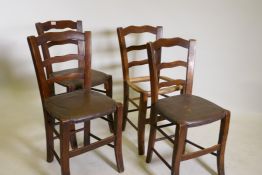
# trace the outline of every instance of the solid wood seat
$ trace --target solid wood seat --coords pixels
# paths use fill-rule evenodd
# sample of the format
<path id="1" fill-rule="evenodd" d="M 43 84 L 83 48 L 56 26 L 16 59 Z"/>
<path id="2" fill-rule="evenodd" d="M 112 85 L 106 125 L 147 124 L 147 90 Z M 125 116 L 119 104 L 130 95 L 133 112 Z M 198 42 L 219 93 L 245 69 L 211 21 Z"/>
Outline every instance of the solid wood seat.
<path id="1" fill-rule="evenodd" d="M 28 37 L 28 41 L 37 77 L 44 115 L 46 134 L 47 160 L 48 162 L 52 162 L 55 156 L 61 166 L 62 175 L 70 175 L 69 159 L 73 157 L 106 145 L 111 147 L 114 149 L 118 172 L 124 171 L 124 168 L 122 154 L 122 105 L 116 102 L 109 97 L 103 94 L 97 92 L 91 91 L 91 32 L 86 32 L 67 31 L 63 32 L 55 32 L 43 34 L 37 37 L 33 36 Z M 76 44 L 80 42 L 82 46 L 74 57 L 71 56 L 72 54 L 56 57 L 52 57 L 49 59 L 43 59 L 43 53 L 41 53 L 40 48 L 51 42 L 67 44 L 72 42 Z M 73 60 L 74 59 L 82 59 L 83 66 L 75 72 L 65 71 L 61 74 L 54 76 L 48 76 L 46 69 L 55 63 L 57 64 Z M 91 121 L 95 119 L 100 119 L 104 120 L 114 127 L 113 133 L 104 138 L 101 138 L 91 132 Z M 55 94 L 52 88 L 54 84 L 69 80 L 80 80 L 84 83 L 82 89 L 70 92 L 59 94 Z M 83 138 L 83 145 L 71 144 L 73 143 L 72 136 L 74 136 L 78 133 L 84 131 Z M 55 139 L 59 139 L 60 147 L 59 152 L 54 148 Z M 78 123 L 85 127 L 77 129 L 73 126 Z M 105 117 L 109 115 L 113 115 L 111 119 Z M 96 129 L 103 129 L 101 128 L 93 128 Z"/>
<path id="2" fill-rule="evenodd" d="M 100 85 L 104 83 L 106 79 L 107 82 L 110 79 L 111 75 L 106 74 L 106 73 L 91 69 L 91 85 L 92 87 Z M 69 89 L 81 89 L 83 86 L 83 81 L 81 79 L 78 79 L 74 80 L 68 80 L 59 82 L 59 84 L 68 88 Z M 49 75 L 52 76 L 58 76 L 70 73 L 76 73 L 82 71 L 82 69 L 80 68 L 74 68 L 70 69 L 67 69 L 59 71 L 53 72 Z"/>
<path id="3" fill-rule="evenodd" d="M 146 25 L 144 26 L 130 26 L 123 28 L 121 27 L 117 28 L 118 39 L 120 48 L 122 65 L 123 79 L 123 98 L 123 130 L 126 126 L 126 122 L 128 122 L 137 130 L 138 140 L 138 154 L 143 155 L 145 150 L 144 146 L 145 138 L 145 125 L 149 123 L 149 118 L 146 117 L 147 109 L 151 107 L 147 104 L 150 97 L 150 90 L 147 89 L 141 86 L 141 82 L 142 83 L 150 82 L 149 72 L 144 76 L 133 75 L 129 72 L 135 71 L 133 72 L 145 71 L 145 68 L 141 67 L 142 66 L 148 65 L 148 62 L 146 48 L 146 42 L 141 43 L 129 42 L 128 38 L 135 38 L 134 35 L 138 36 L 137 40 L 146 38 L 147 34 L 153 36 L 153 41 L 154 41 L 162 37 L 162 27 L 160 26 L 153 27 L 153 26 Z M 134 124 L 128 117 L 128 112 L 135 112 L 138 111 L 138 125 Z M 131 54 L 134 54 L 138 52 L 144 52 L 146 56 L 141 58 L 138 57 L 132 58 Z M 130 88 L 134 90 L 140 96 L 131 97 Z M 131 103 L 135 108 L 129 110 L 129 103 Z M 147 42 L 151 39 L 147 38 Z"/>
<path id="4" fill-rule="evenodd" d="M 197 126 L 210 123 L 221 119 L 225 116 L 225 109 L 224 109 L 217 105 L 207 100 L 197 96 L 191 95 L 185 95 L 187 94 L 183 95 L 174 96 L 162 99 L 159 100 L 155 103 L 154 108 L 158 114 L 159 114 L 171 122 L 175 124 L 179 124 L 184 125 L 184 124 L 190 127 Z"/>
<path id="5" fill-rule="evenodd" d="M 147 164 L 151 162 L 153 153 L 155 153 L 171 171 L 171 175 L 180 175 L 180 162 L 208 154 L 216 156 L 217 160 L 217 165 L 218 175 L 225 175 L 224 164 L 224 158 L 227 136 L 229 128 L 230 114 L 228 110 L 222 108 L 214 103 L 200 97 L 192 95 L 194 65 L 195 53 L 195 40 L 187 40 L 180 38 L 171 38 L 167 39 L 162 38 L 154 42 L 147 43 L 150 73 L 151 93 L 151 100 L 150 131 L 147 156 L 146 160 Z M 189 128 L 196 127 L 209 124 L 220 120 L 220 130 L 218 138 L 218 143 L 212 146 L 206 148 L 195 143 L 187 139 L 187 133 Z M 160 141 L 166 138 L 173 146 L 172 160 L 171 164 L 164 159 L 154 146 L 156 141 Z M 159 92 L 161 91 L 170 95 L 169 93 L 175 93 L 176 90 L 180 91 L 180 94 L 172 94 L 175 96 L 159 99 Z M 165 82 L 161 81 L 160 78 L 165 71 L 165 69 L 169 69 L 169 80 L 171 81 Z M 199 149 L 196 151 L 187 153 L 185 152 L 186 144 L 189 144 Z M 169 127 L 175 127 L 175 134 L 169 135 L 163 129 Z M 175 71 L 171 73 L 170 69 L 176 69 L 179 67 L 185 71 L 179 74 Z M 162 57 L 163 53 L 163 50 L 169 51 L 171 56 L 167 58 Z M 178 49 L 183 49 L 184 57 L 180 55 L 178 60 L 177 55 Z M 160 117 L 168 122 L 167 124 L 161 124 L 158 122 Z M 157 131 L 163 135 L 163 138 L 156 138 L 156 133 Z M 160 56 L 159 52 L 162 52 Z"/>
<path id="6" fill-rule="evenodd" d="M 77 122 L 88 119 L 90 120 L 93 118 L 100 117 L 113 113 L 116 109 L 116 105 L 115 101 L 108 97 L 97 92 L 92 92 L 85 90 L 78 90 L 70 93 L 66 93 L 55 96 L 49 98 L 44 101 L 44 105 L 47 112 L 53 116 L 55 118 L 62 121 L 71 120 Z"/>

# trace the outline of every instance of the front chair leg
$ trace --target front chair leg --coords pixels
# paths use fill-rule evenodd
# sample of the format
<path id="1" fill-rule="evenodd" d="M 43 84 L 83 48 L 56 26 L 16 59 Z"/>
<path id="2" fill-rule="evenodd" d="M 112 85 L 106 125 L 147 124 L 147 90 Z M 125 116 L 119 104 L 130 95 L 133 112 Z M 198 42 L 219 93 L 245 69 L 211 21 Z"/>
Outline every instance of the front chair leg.
<path id="1" fill-rule="evenodd" d="M 155 143 L 156 138 L 156 134 L 157 120 L 157 115 L 154 111 L 154 110 L 153 106 L 151 109 L 150 120 L 150 131 L 149 138 L 148 147 L 146 161 L 148 163 L 150 163 L 152 159 L 152 156 Z"/>
<path id="2" fill-rule="evenodd" d="M 70 141 L 72 149 L 76 149 L 78 147 L 76 133 L 72 134 L 70 137 Z M 67 93 L 70 92 L 72 92 L 76 90 L 77 88 L 74 86 L 68 86 L 67 89 Z M 75 125 L 73 122 L 70 127 L 71 131 L 75 131 Z"/>
<path id="3" fill-rule="evenodd" d="M 219 151 L 218 149 L 217 156 L 217 163 L 218 175 L 223 175 L 225 174 L 224 165 L 224 159 L 226 143 L 229 128 L 230 118 L 230 112 L 228 111 L 227 110 L 225 116 L 221 121 L 220 127 L 219 140 L 218 142 L 221 146 Z"/>
<path id="4" fill-rule="evenodd" d="M 60 162 L 62 175 L 70 175 L 69 158 L 69 150 L 70 132 L 70 125 L 72 125 L 72 123 L 66 122 L 61 121 L 60 126 Z"/>
<path id="5" fill-rule="evenodd" d="M 187 132 L 187 126 L 185 125 L 177 125 L 176 127 L 174 144 L 172 160 L 171 173 L 171 175 L 179 175 L 180 173 L 180 167 L 181 157 L 182 157 L 185 145 L 186 136 Z"/>
<path id="6" fill-rule="evenodd" d="M 122 105 L 119 103 L 118 102 L 116 111 L 114 115 L 115 116 L 114 121 L 114 128 L 115 128 L 114 132 L 115 138 L 114 145 L 116 161 L 117 165 L 117 169 L 119 173 L 123 172 L 124 171 L 124 167 L 122 153 L 122 126 L 123 118 L 122 114 L 123 110 Z"/>
<path id="7" fill-rule="evenodd" d="M 47 157 L 47 162 L 52 162 L 54 158 L 54 154 L 53 154 L 52 150 L 54 150 L 54 143 L 53 132 L 52 128 L 54 127 L 55 119 L 50 116 L 45 110 L 44 113 L 45 124 L 46 136 L 46 141 Z"/>
<path id="8" fill-rule="evenodd" d="M 104 87 L 106 91 L 106 95 L 111 98 L 112 98 L 112 93 L 113 95 L 112 89 L 113 91 L 112 86 L 112 76 L 110 76 L 107 81 L 106 83 L 105 81 Z M 112 121 L 113 121 L 113 117 L 112 114 L 110 114 L 106 117 L 111 121 L 108 121 L 109 128 L 111 133 L 113 133 L 114 127 L 113 122 L 109 122 Z"/>
<path id="9" fill-rule="evenodd" d="M 144 146 L 145 138 L 145 129 L 146 119 L 147 105 L 147 101 L 148 97 L 147 94 L 143 93 L 141 93 L 140 96 L 139 108 L 138 121 L 138 149 L 139 155 L 143 155 L 145 150 Z"/>

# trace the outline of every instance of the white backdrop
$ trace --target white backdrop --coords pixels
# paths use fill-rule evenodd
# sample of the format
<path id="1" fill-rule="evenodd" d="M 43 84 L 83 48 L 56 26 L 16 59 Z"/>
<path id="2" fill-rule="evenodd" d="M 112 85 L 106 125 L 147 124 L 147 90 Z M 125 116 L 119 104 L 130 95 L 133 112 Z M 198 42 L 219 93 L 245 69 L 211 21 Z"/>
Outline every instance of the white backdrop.
<path id="1" fill-rule="evenodd" d="M 164 29 L 164 37 L 174 37 L 179 36 L 188 39 L 193 38 L 197 40 L 197 53 L 193 92 L 195 94 L 209 99 L 232 111 L 234 116 L 243 115 L 262 115 L 261 100 L 262 80 L 261 76 L 262 56 L 262 0 L 186 0 L 182 1 L 176 0 L 82 0 L 75 1 L 71 0 L 47 0 L 43 1 L 31 0 L 1 0 L 0 19 L 1 23 L 0 32 L 0 89 L 17 87 L 21 84 L 28 84 L 28 78 L 36 88 L 36 80 L 26 37 L 30 35 L 36 35 L 34 23 L 50 20 L 70 19 L 83 21 L 83 29 L 92 31 L 93 53 L 93 67 L 112 74 L 114 79 L 114 97 L 121 100 L 122 92 L 121 81 L 122 77 L 119 47 L 116 32 L 116 27 L 132 25 L 162 25 Z"/>

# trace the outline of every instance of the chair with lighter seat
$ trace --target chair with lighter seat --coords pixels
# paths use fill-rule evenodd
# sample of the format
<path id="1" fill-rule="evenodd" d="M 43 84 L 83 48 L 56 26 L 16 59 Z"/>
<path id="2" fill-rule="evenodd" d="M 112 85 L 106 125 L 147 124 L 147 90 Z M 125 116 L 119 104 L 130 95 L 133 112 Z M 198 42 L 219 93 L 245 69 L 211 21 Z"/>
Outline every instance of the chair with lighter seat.
<path id="1" fill-rule="evenodd" d="M 149 123 L 149 118 L 146 118 L 147 109 L 151 107 L 148 104 L 148 100 L 150 97 L 150 89 L 147 89 L 141 85 L 150 81 L 149 72 L 142 76 L 135 75 L 139 71 L 144 71 L 144 66 L 148 66 L 148 61 L 146 49 L 146 42 L 151 41 L 146 37 L 148 34 L 152 36 L 154 41 L 162 37 L 162 27 L 160 26 L 155 27 L 146 25 L 144 26 L 129 26 L 124 28 L 120 27 L 117 30 L 118 37 L 121 56 L 123 77 L 123 113 L 123 130 L 126 126 L 126 122 L 128 122 L 137 130 L 138 140 L 138 151 L 139 155 L 143 155 L 145 150 L 144 146 L 145 138 L 145 125 Z M 138 111 L 138 123 L 136 126 L 128 117 L 128 113 Z M 134 41 L 128 43 L 127 41 L 129 37 L 137 40 L 134 35 L 141 40 L 145 37 L 147 41 L 138 44 Z M 144 51 L 145 54 L 145 58 L 140 58 L 134 53 Z M 139 94 L 139 97 L 131 97 L 130 89 Z M 129 109 L 129 103 L 131 103 L 136 109 Z M 131 58 L 132 53 L 137 57 Z M 130 72 L 132 71 L 135 72 L 134 75 Z"/>
<path id="2" fill-rule="evenodd" d="M 224 157 L 227 137 L 228 133 L 230 117 L 230 112 L 227 110 L 205 99 L 194 95 L 192 95 L 193 76 L 195 53 L 195 40 L 185 40 L 181 38 L 173 38 L 169 39 L 160 39 L 154 42 L 148 43 L 147 46 L 149 61 L 151 84 L 151 96 L 152 102 L 150 120 L 150 132 L 146 162 L 151 162 L 153 152 L 171 169 L 171 175 L 179 175 L 180 171 L 180 163 L 183 161 L 201 156 L 207 154 L 211 154 L 217 157 L 217 167 L 219 175 L 224 175 Z M 187 133 L 189 128 L 198 127 L 212 123 L 217 121 L 221 121 L 218 139 L 218 143 L 212 146 L 205 148 L 187 139 Z M 168 163 L 154 146 L 156 141 L 162 140 L 163 138 L 156 139 L 156 133 L 158 130 L 165 138 L 173 144 L 172 163 Z M 160 57 L 158 53 L 161 51 L 163 56 L 163 49 L 174 49 L 177 48 L 181 48 L 186 50 L 185 59 L 179 59 L 164 61 L 165 59 Z M 184 68 L 185 72 L 185 77 L 181 79 L 176 77 L 178 74 L 173 73 L 174 78 L 170 75 L 168 76 L 174 79 L 167 82 L 160 81 L 159 78 L 164 70 L 173 68 L 176 69 L 180 67 Z M 182 94 L 175 95 L 164 99 L 159 99 L 159 91 L 170 93 L 177 90 L 182 91 Z M 198 151 L 186 153 L 185 149 L 186 143 L 194 146 L 199 149 Z M 168 127 L 175 128 L 175 134 L 172 136 L 168 135 L 164 129 Z M 158 120 L 159 115 L 168 123 L 159 123 Z"/>
<path id="3" fill-rule="evenodd" d="M 122 105 L 116 102 L 109 97 L 103 94 L 97 92 L 91 91 L 91 32 L 87 32 L 83 33 L 74 31 L 66 31 L 64 32 L 55 32 L 43 34 L 37 37 L 33 36 L 28 37 L 28 41 L 37 78 L 40 92 L 44 115 L 46 134 L 47 158 L 47 162 L 52 162 L 54 157 L 57 159 L 61 166 L 62 175 L 70 175 L 69 159 L 73 157 L 102 146 L 107 145 L 114 149 L 117 165 L 118 172 L 124 171 L 124 168 L 122 154 Z M 78 52 L 61 56 L 55 56 L 48 59 L 44 59 L 40 48 L 51 42 L 67 44 L 73 44 L 81 43 L 82 46 Z M 81 60 L 83 64 L 80 71 L 74 72 L 69 72 L 55 76 L 48 76 L 46 69 L 52 65 L 72 60 Z M 90 121 L 96 119 L 102 119 L 110 122 L 114 124 L 114 133 L 104 138 L 100 138 L 92 133 L 90 127 Z M 83 87 L 82 89 L 60 94 L 54 94 L 52 88 L 54 83 L 59 83 L 70 80 L 79 80 L 80 78 L 83 82 Z M 70 136 L 82 131 L 84 132 L 83 145 L 70 150 Z M 54 140 L 56 139 L 60 140 L 60 153 L 57 153 L 54 147 Z M 73 130 L 71 126 L 77 123 L 83 123 L 85 127 Z M 110 121 L 105 116 L 110 114 L 114 114 L 114 118 Z M 98 130 L 102 128 L 94 128 Z M 93 139 L 97 140 L 94 143 Z"/>

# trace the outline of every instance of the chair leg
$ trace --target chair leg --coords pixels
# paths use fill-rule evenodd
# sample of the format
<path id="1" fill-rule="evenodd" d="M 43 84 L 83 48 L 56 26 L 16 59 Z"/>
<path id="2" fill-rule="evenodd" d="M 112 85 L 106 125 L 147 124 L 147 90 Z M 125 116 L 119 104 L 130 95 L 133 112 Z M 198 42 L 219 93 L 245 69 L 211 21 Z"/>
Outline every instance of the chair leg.
<path id="1" fill-rule="evenodd" d="M 152 159 L 152 156 L 155 143 L 156 138 L 156 134 L 157 118 L 153 108 L 151 108 L 150 121 L 150 131 L 149 138 L 148 147 L 146 161 L 148 163 L 150 163 Z"/>
<path id="2" fill-rule="evenodd" d="M 124 167 L 122 153 L 122 123 L 123 119 L 122 114 L 122 106 L 119 102 L 117 105 L 117 109 L 114 116 L 115 116 L 114 122 L 115 126 L 114 128 L 115 128 L 114 132 L 115 138 L 114 145 L 116 161 L 117 165 L 117 169 L 119 173 L 123 172 L 124 171 Z"/>
<path id="3" fill-rule="evenodd" d="M 110 76 L 107 81 L 104 85 L 104 87 L 106 91 L 106 95 L 111 98 L 112 98 L 112 89 L 113 91 L 112 86 L 112 76 Z M 111 133 L 113 133 L 114 128 L 112 127 L 114 127 L 113 122 L 108 122 L 109 128 Z M 111 114 L 107 116 L 108 119 L 112 121 L 113 121 L 113 117 L 112 114 Z"/>
<path id="4" fill-rule="evenodd" d="M 138 121 L 138 149 L 139 155 L 143 155 L 145 150 L 144 146 L 145 130 L 146 119 L 147 105 L 147 101 L 148 97 L 147 94 L 141 93 L 140 96 L 139 108 Z"/>
<path id="5" fill-rule="evenodd" d="M 186 138 L 187 138 L 186 136 L 185 140 L 185 144 L 183 150 L 183 154 L 185 154 L 186 148 Z M 187 136 L 188 130 L 187 129 L 185 135 Z"/>
<path id="6" fill-rule="evenodd" d="M 126 126 L 127 118 L 128 114 L 129 98 L 129 87 L 127 83 L 125 82 L 124 81 L 123 88 L 123 94 L 124 92 L 123 97 L 124 97 L 123 100 L 123 127 L 122 125 L 123 132 L 125 130 Z"/>
<path id="7" fill-rule="evenodd" d="M 73 133 L 70 137 L 70 142 L 72 149 L 76 149 L 78 147 L 76 133 L 74 135 Z M 67 94 L 68 92 L 72 92 L 77 89 L 73 86 L 69 86 L 68 88 L 67 86 Z M 75 124 L 72 124 L 70 127 L 71 131 L 74 131 L 75 129 Z"/>
<path id="8" fill-rule="evenodd" d="M 53 154 L 52 150 L 54 150 L 54 143 L 52 127 L 54 127 L 54 122 L 55 122 L 53 118 L 52 119 L 46 111 L 44 111 L 45 126 L 46 134 L 46 141 L 47 157 L 47 162 L 52 162 L 54 158 L 54 154 Z"/>
<path id="9" fill-rule="evenodd" d="M 186 136 L 187 132 L 187 126 L 185 125 L 177 125 L 176 128 L 175 138 L 174 143 L 173 154 L 172 158 L 171 175 L 179 175 L 180 171 L 179 172 L 180 167 L 181 157 L 183 154 L 184 149 L 185 145 Z"/>
<path id="10" fill-rule="evenodd" d="M 230 113 L 231 112 L 227 111 L 225 116 L 221 121 L 219 137 L 219 141 L 218 142 L 221 146 L 219 151 L 218 149 L 217 158 L 217 163 L 218 175 L 223 175 L 225 174 L 224 165 L 224 159 L 226 143 L 229 128 L 230 118 Z"/>
<path id="11" fill-rule="evenodd" d="M 61 135 L 60 142 L 60 162 L 62 175 L 70 175 L 69 158 L 69 150 L 70 132 L 70 125 L 72 125 L 71 123 L 65 122 L 67 123 L 61 122 L 60 125 L 60 137 Z"/>
<path id="12" fill-rule="evenodd" d="M 73 133 L 70 137 L 70 142 L 72 149 L 74 149 L 78 148 L 78 146 L 76 136 L 76 132 L 74 135 Z M 70 129 L 71 131 L 75 131 L 75 124 L 71 124 L 70 127 Z"/>
<path id="13" fill-rule="evenodd" d="M 90 144 L 90 129 L 91 125 L 90 127 L 91 122 L 90 119 L 89 121 L 85 121 L 84 124 L 84 146 L 86 146 Z"/>

